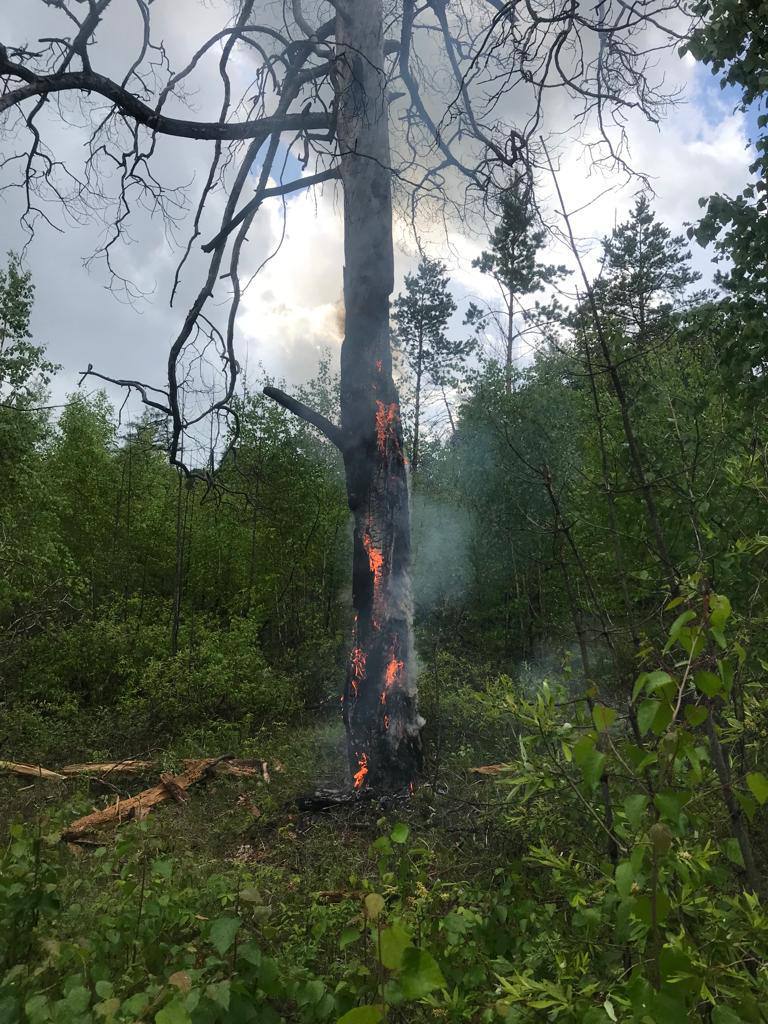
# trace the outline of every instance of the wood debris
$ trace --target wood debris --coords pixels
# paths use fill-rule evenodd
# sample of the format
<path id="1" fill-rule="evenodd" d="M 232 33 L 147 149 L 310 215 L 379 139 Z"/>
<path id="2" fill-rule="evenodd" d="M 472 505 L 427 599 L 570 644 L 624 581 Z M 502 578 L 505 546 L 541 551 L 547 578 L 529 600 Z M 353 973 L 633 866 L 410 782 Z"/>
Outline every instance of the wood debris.
<path id="1" fill-rule="evenodd" d="M 151 787 L 128 799 L 119 799 L 105 808 L 80 818 L 71 824 L 62 834 L 61 839 L 67 842 L 77 842 L 106 827 L 119 825 L 131 820 L 143 820 L 155 806 L 171 799 L 180 799 L 180 794 L 185 794 L 181 799 L 186 799 L 185 791 L 191 786 L 210 776 L 224 758 L 209 758 L 197 762 L 195 766 L 176 776 L 165 776 L 158 786 Z"/>
<path id="2" fill-rule="evenodd" d="M 184 788 L 181 787 L 174 776 L 169 773 L 161 773 L 160 778 L 161 783 L 167 790 L 172 799 L 179 803 L 184 803 L 188 801 L 189 797 Z"/>
<path id="3" fill-rule="evenodd" d="M 93 762 L 67 765 L 59 769 L 64 776 L 119 774 L 134 774 L 153 769 L 152 761 L 132 759 L 127 759 L 122 761 L 102 762 Z"/>
<path id="4" fill-rule="evenodd" d="M 217 774 L 228 775 L 240 777 L 260 777 L 265 783 L 269 783 L 271 779 L 267 762 L 259 759 L 243 759 L 229 758 L 220 762 L 215 769 Z M 185 769 L 189 769 L 202 762 L 198 759 L 188 759 L 184 759 Z M 276 765 L 279 771 L 281 769 Z"/>
<path id="5" fill-rule="evenodd" d="M 51 781 L 63 781 L 66 777 L 64 774 L 44 768 L 39 765 L 33 765 L 2 760 L 0 760 L 0 770 L 4 770 L 21 776 L 44 779 Z"/>
<path id="6" fill-rule="evenodd" d="M 508 768 L 509 766 L 505 764 L 494 764 L 485 766 L 473 767 L 469 769 L 472 773 L 484 776 L 495 776 L 500 774 Z"/>

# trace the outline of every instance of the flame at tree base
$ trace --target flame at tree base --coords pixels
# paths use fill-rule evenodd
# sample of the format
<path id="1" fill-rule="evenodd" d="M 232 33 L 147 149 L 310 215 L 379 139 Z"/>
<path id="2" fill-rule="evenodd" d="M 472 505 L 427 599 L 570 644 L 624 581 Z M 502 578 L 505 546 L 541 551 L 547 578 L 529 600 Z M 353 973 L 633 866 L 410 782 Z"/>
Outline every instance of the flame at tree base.
<path id="1" fill-rule="evenodd" d="M 362 788 L 365 779 L 368 774 L 368 758 L 366 753 L 361 753 L 358 765 L 358 769 L 353 776 L 354 789 L 358 789 Z"/>

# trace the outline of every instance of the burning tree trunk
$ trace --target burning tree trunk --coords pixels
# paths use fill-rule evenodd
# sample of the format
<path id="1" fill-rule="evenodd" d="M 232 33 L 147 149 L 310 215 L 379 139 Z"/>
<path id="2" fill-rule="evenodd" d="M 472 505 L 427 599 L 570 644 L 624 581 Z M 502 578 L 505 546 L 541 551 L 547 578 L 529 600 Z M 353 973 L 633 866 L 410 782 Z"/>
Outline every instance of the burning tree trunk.
<path id="1" fill-rule="evenodd" d="M 421 767 L 421 719 L 418 713 L 412 658 L 412 612 L 410 578 L 410 528 L 407 473 L 398 394 L 393 382 L 388 301 L 394 285 L 390 159 L 384 66 L 382 0 L 347 0 L 337 3 L 338 134 L 344 195 L 345 263 L 344 275 L 345 335 L 341 353 L 341 429 L 272 387 L 265 393 L 321 429 L 341 449 L 345 465 L 348 502 L 354 518 L 353 585 L 354 628 L 344 698 L 344 715 L 354 788 L 393 791 L 409 786 Z"/>

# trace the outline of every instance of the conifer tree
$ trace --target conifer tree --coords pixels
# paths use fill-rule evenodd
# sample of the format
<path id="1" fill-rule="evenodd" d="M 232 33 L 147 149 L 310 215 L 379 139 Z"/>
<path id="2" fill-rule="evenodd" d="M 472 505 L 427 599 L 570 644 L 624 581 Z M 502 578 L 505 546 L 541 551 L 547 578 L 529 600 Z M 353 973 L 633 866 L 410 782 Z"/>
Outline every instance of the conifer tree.
<path id="1" fill-rule="evenodd" d="M 414 427 L 411 465 L 414 472 L 418 469 L 420 458 L 420 443 L 423 406 L 427 388 L 442 389 L 457 386 L 464 366 L 474 346 L 474 340 L 450 338 L 447 332 L 448 321 L 457 308 L 449 287 L 449 280 L 444 263 L 424 257 L 420 262 L 416 274 L 406 275 L 404 292 L 399 295 L 393 304 L 394 340 L 414 377 Z"/>
<path id="2" fill-rule="evenodd" d="M 614 229 L 611 235 L 603 240 L 603 271 L 598 289 L 605 311 L 615 329 L 642 348 L 652 345 L 660 340 L 669 329 L 672 316 L 683 307 L 686 289 L 701 278 L 690 266 L 690 251 L 682 235 L 673 236 L 670 230 L 657 220 L 647 197 L 643 195 L 637 200 L 628 220 Z"/>
<path id="3" fill-rule="evenodd" d="M 489 247 L 471 264 L 483 273 L 493 277 L 501 292 L 505 315 L 505 384 L 507 393 L 511 392 L 515 334 L 515 314 L 521 312 L 518 302 L 525 297 L 539 291 L 565 273 L 565 267 L 541 263 L 537 257 L 545 242 L 545 232 L 536 213 L 530 184 L 517 177 L 498 198 L 500 220 L 490 236 Z M 465 321 L 479 329 L 487 324 L 490 314 L 471 304 Z"/>

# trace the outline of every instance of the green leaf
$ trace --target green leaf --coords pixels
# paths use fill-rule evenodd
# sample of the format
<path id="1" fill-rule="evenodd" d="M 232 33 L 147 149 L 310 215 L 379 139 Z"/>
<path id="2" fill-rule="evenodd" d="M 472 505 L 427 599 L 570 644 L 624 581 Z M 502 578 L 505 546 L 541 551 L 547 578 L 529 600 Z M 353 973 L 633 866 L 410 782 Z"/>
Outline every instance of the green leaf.
<path id="1" fill-rule="evenodd" d="M 205 993 L 207 997 L 220 1006 L 226 1011 L 229 1009 L 230 1001 L 230 980 L 223 980 L 218 982 L 209 984 L 206 988 Z"/>
<path id="2" fill-rule="evenodd" d="M 211 943 L 217 951 L 222 956 L 229 950 L 233 943 L 241 922 L 239 918 L 226 916 L 214 920 L 210 928 L 209 937 Z"/>
<path id="3" fill-rule="evenodd" d="M 70 990 L 65 998 L 66 1008 L 73 1013 L 78 1015 L 84 1012 L 88 1007 L 90 1003 L 90 994 L 88 990 L 82 986 L 78 985 Z"/>
<path id="4" fill-rule="evenodd" d="M 388 928 L 382 930 L 380 939 L 381 943 L 381 962 L 383 966 L 390 970 L 400 969 L 404 950 L 411 945 L 411 936 L 401 924 L 397 923 Z"/>
<path id="5" fill-rule="evenodd" d="M 635 794 L 626 798 L 624 802 L 624 808 L 628 821 L 634 829 L 639 829 L 648 803 L 648 796 L 641 794 Z"/>
<path id="6" fill-rule="evenodd" d="M 634 685 L 632 695 L 632 701 L 635 702 L 637 698 L 644 689 L 648 679 L 648 673 L 643 672 L 639 675 Z"/>
<path id="7" fill-rule="evenodd" d="M 653 732 L 658 736 L 662 735 L 670 724 L 673 716 L 673 710 L 670 704 L 662 701 L 653 720 L 652 727 Z"/>
<path id="8" fill-rule="evenodd" d="M 185 1007 L 181 1002 L 174 1000 L 156 1013 L 154 1018 L 155 1024 L 191 1024 L 191 1018 L 189 1013 Z"/>
<path id="9" fill-rule="evenodd" d="M 702 628 L 697 626 L 695 630 L 685 627 L 679 631 L 677 639 L 680 645 L 689 655 L 692 660 L 700 655 L 703 651 L 705 647 L 705 639 L 702 633 Z"/>
<path id="10" fill-rule="evenodd" d="M 629 861 L 622 861 L 617 866 L 615 872 L 615 881 L 617 890 L 622 899 L 630 896 L 635 876 L 634 869 Z"/>
<path id="11" fill-rule="evenodd" d="M 262 902 L 262 896 L 259 890 L 253 887 L 249 887 L 242 890 L 239 895 L 240 899 L 248 903 L 252 903 L 256 904 Z"/>
<path id="12" fill-rule="evenodd" d="M 674 681 L 672 677 L 667 671 L 658 670 L 647 674 L 646 693 L 650 695 L 660 688 Z"/>
<path id="13" fill-rule="evenodd" d="M 691 726 L 695 727 L 702 724 L 706 719 L 708 715 L 708 708 L 701 706 L 686 705 L 684 711 L 685 719 Z"/>
<path id="14" fill-rule="evenodd" d="M 649 896 L 641 896 L 637 898 L 633 911 L 636 915 L 646 926 L 650 927 L 652 920 L 651 901 Z M 656 908 L 657 922 L 662 925 L 669 915 L 671 907 L 669 898 L 663 890 L 658 890 L 656 897 Z"/>
<path id="15" fill-rule="evenodd" d="M 95 1004 L 93 1010 L 97 1016 L 105 1019 L 105 1021 L 112 1021 L 115 1015 L 120 1008 L 120 1000 L 116 997 L 111 997 Z"/>
<path id="16" fill-rule="evenodd" d="M 724 1006 L 718 1006 L 713 1009 L 711 1016 L 712 1024 L 745 1024 L 742 1018 L 729 1008 Z"/>
<path id="17" fill-rule="evenodd" d="M 747 785 L 754 797 L 761 806 L 765 804 L 768 799 L 768 778 L 762 772 L 752 772 L 747 774 L 746 779 Z"/>
<path id="18" fill-rule="evenodd" d="M 444 987 L 446 983 L 439 966 L 431 954 L 426 951 L 412 947 L 408 947 L 403 951 L 400 979 L 402 989 L 407 998 L 414 999 L 420 999 L 430 994 L 434 989 Z"/>
<path id="19" fill-rule="evenodd" d="M 637 712 L 637 718 L 638 726 L 641 736 L 645 736 L 651 727 L 658 712 L 661 706 L 660 702 L 656 700 L 645 700 L 639 706 Z"/>
<path id="20" fill-rule="evenodd" d="M 729 598 L 724 595 L 712 594 L 710 597 L 710 624 L 720 631 L 731 614 L 731 604 Z"/>
<path id="21" fill-rule="evenodd" d="M 617 716 L 617 711 L 601 704 L 595 704 L 592 711 L 592 715 L 595 726 L 598 731 L 606 731 L 613 723 Z"/>
<path id="22" fill-rule="evenodd" d="M 403 823 L 396 823 L 390 834 L 390 839 L 397 844 L 404 844 L 408 839 L 410 832 L 409 826 Z"/>
<path id="23" fill-rule="evenodd" d="M 375 920 L 379 917 L 385 906 L 385 900 L 380 894 L 374 893 L 369 893 L 365 898 L 364 903 L 366 916 L 371 920 Z"/>
<path id="24" fill-rule="evenodd" d="M 694 682 L 698 690 L 707 696 L 712 697 L 719 693 L 722 688 L 722 681 L 720 677 L 714 673 L 706 670 L 701 670 L 694 673 Z"/>
<path id="25" fill-rule="evenodd" d="M 383 1007 L 378 1005 L 357 1006 L 338 1019 L 337 1024 L 378 1024 L 383 1018 Z"/>
<path id="26" fill-rule="evenodd" d="M 692 610 L 689 609 L 681 613 L 674 621 L 669 631 L 669 636 L 671 640 L 676 640 L 682 627 L 692 620 L 696 618 L 696 613 Z"/>
<path id="27" fill-rule="evenodd" d="M 262 960 L 261 950 L 252 942 L 247 942 L 238 946 L 238 951 L 237 958 L 252 966 L 259 967 Z"/>
<path id="28" fill-rule="evenodd" d="M 733 838 L 728 838 L 725 843 L 725 849 L 726 855 L 731 862 L 742 868 L 744 867 L 743 855 L 737 839 Z"/>
<path id="29" fill-rule="evenodd" d="M 592 789 L 594 788 L 601 777 L 605 760 L 605 755 L 597 751 L 593 737 L 584 736 L 574 745 L 573 752 L 574 761 L 580 769 L 585 783 Z"/>
<path id="30" fill-rule="evenodd" d="M 654 802 L 661 815 L 672 823 L 677 825 L 684 806 L 691 800 L 691 793 L 688 791 L 672 791 L 670 790 L 657 793 L 654 798 Z"/>
<path id="31" fill-rule="evenodd" d="M 735 795 L 740 805 L 742 810 L 750 822 L 753 821 L 758 809 L 758 805 L 754 799 L 747 793 L 743 793 L 735 790 Z"/>
<path id="32" fill-rule="evenodd" d="M 347 928 L 343 930 L 339 939 L 339 948 L 343 950 L 356 941 L 361 937 L 361 933 L 358 929 L 352 928 Z"/>

